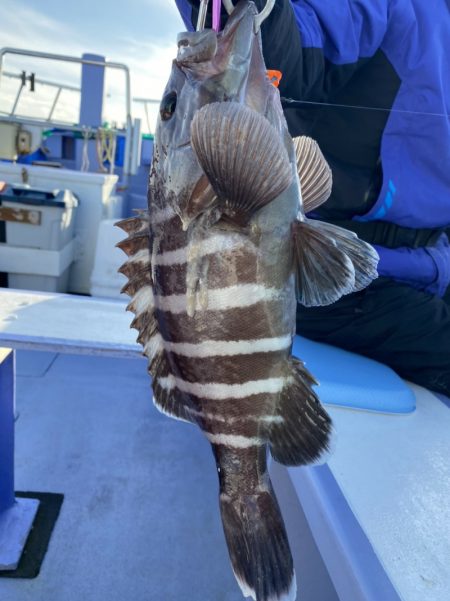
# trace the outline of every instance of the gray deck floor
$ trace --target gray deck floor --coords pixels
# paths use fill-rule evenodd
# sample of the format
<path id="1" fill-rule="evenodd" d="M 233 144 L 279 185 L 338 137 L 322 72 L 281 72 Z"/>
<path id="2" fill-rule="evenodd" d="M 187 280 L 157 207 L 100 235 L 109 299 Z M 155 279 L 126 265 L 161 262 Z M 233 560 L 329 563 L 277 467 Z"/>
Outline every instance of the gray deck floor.
<path id="1" fill-rule="evenodd" d="M 242 601 L 230 567 L 218 511 L 216 471 L 209 445 L 195 427 L 166 418 L 155 410 L 151 402 L 150 382 L 143 361 L 110 359 L 42 353 L 18 352 L 17 409 L 20 415 L 16 425 L 16 490 L 64 493 L 65 498 L 40 575 L 34 580 L 0 579 L 0 600 L 8 601 Z M 335 601 L 335 595 L 300 512 L 295 528 L 296 563 L 301 591 L 298 601 Z"/>

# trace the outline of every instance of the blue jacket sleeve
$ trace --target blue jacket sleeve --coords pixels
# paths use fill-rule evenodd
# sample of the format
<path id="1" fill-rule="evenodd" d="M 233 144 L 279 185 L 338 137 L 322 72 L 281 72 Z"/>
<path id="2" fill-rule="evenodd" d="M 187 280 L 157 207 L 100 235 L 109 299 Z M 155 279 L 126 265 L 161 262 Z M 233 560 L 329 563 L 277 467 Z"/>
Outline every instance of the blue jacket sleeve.
<path id="1" fill-rule="evenodd" d="M 381 45 L 387 28 L 390 0 L 342 0 L 338 2 L 325 2 L 321 0 L 291 0 L 297 25 L 303 41 L 303 48 L 321 48 L 326 59 L 336 65 L 357 63 L 359 59 L 372 57 Z"/>
<path id="2" fill-rule="evenodd" d="M 194 30 L 192 19 L 192 7 L 188 0 L 175 0 L 176 5 L 188 31 Z"/>
<path id="3" fill-rule="evenodd" d="M 442 297 L 446 292 L 450 282 L 450 243 L 445 233 L 440 236 L 435 246 L 414 249 L 403 247 L 395 249 L 389 249 L 378 245 L 374 245 L 380 257 L 378 268 L 379 275 L 407 283 L 417 288 Z"/>

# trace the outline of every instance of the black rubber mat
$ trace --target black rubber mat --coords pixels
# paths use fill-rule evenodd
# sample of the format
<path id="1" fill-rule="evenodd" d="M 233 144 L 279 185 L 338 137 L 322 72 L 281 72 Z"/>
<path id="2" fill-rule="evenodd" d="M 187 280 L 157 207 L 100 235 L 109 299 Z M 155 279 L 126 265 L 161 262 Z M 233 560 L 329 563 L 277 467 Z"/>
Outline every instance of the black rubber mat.
<path id="1" fill-rule="evenodd" d="M 63 502 L 64 495 L 55 493 L 15 492 L 16 498 L 26 498 L 37 499 L 41 502 L 29 535 L 17 569 L 9 571 L 0 571 L 0 577 L 31 579 L 37 577 L 40 571 L 43 560 L 47 551 L 51 536 Z"/>

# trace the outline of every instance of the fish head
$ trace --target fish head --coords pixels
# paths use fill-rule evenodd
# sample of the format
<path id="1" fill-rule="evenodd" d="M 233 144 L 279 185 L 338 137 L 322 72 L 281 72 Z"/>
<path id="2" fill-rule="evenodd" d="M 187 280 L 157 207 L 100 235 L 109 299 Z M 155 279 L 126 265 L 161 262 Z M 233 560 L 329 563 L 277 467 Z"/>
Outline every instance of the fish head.
<path id="1" fill-rule="evenodd" d="M 216 205 L 217 198 L 191 146 L 191 124 L 197 112 L 207 104 L 222 102 L 236 102 L 244 104 L 278 123 L 284 122 L 281 109 L 273 111 L 274 97 L 278 94 L 268 79 L 263 57 L 260 34 L 255 32 L 254 21 L 258 12 L 253 2 L 242 0 L 236 6 L 223 31 L 217 33 L 209 28 L 202 31 L 181 33 L 178 37 L 178 51 L 161 103 L 155 135 L 154 153 L 150 181 L 150 202 L 161 208 L 169 203 L 181 219 L 185 228 L 200 214 Z"/>

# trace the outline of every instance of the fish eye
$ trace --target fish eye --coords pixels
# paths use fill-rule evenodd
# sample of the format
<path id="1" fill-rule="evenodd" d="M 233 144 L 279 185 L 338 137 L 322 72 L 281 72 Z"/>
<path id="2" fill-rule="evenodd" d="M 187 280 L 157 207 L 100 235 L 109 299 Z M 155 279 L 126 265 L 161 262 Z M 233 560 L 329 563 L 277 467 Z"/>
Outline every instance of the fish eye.
<path id="1" fill-rule="evenodd" d="M 177 95 L 175 91 L 173 91 L 166 94 L 163 98 L 161 102 L 160 109 L 160 116 L 163 121 L 168 121 L 173 115 L 175 111 L 177 102 Z"/>

